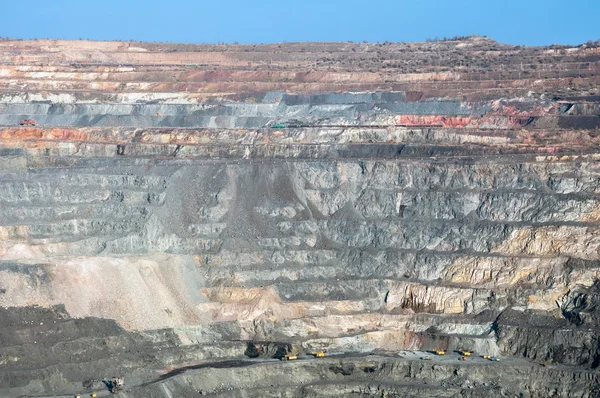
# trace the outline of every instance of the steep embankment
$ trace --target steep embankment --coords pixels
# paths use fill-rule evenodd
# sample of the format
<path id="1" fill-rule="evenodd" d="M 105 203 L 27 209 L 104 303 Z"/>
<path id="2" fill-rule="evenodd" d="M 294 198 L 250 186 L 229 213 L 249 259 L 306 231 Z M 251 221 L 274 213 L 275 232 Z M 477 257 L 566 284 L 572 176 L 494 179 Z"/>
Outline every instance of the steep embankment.
<path id="1" fill-rule="evenodd" d="M 0 41 L 0 395 L 55 395 L 103 389 L 101 379 L 124 375 L 130 396 L 186 396 L 198 393 L 234 396 L 395 396 L 592 396 L 599 390 L 597 369 L 600 359 L 597 307 L 600 266 L 600 140 L 599 53 L 597 48 L 515 48 L 478 37 L 463 41 L 404 44 L 301 44 L 254 46 L 205 46 L 45 41 Z M 503 356 L 500 363 L 479 359 L 462 362 L 453 356 L 428 362 L 397 350 L 431 350 L 440 348 Z M 326 349 L 332 358 L 288 363 L 268 360 L 290 351 L 302 353 Z M 22 119 L 35 119 L 37 126 L 18 126 Z"/>

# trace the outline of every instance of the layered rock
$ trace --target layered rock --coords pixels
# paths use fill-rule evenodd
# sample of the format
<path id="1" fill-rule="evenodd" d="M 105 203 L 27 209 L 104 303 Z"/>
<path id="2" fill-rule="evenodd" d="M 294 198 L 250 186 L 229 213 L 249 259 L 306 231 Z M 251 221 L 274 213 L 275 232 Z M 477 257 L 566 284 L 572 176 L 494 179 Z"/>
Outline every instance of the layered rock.
<path id="1" fill-rule="evenodd" d="M 597 368 L 600 361 L 597 302 L 600 267 L 600 205 L 598 49 L 586 46 L 567 48 L 518 48 L 475 37 L 468 40 L 414 44 L 305 44 L 230 47 L 46 41 L 0 41 L 0 304 L 2 308 L 0 359 L 1 395 L 56 395 L 103 388 L 97 381 L 120 374 L 133 396 L 185 396 L 198 393 L 236 396 L 295 395 L 300 396 L 482 396 L 519 394 L 592 397 L 598 390 Z M 504 358 L 501 362 L 422 361 L 398 350 L 439 350 L 464 348 Z M 321 362 L 279 363 L 267 359 L 289 351 L 305 353 L 321 349 L 341 356 Z M 35 119 L 37 126 L 18 126 L 22 119 Z"/>

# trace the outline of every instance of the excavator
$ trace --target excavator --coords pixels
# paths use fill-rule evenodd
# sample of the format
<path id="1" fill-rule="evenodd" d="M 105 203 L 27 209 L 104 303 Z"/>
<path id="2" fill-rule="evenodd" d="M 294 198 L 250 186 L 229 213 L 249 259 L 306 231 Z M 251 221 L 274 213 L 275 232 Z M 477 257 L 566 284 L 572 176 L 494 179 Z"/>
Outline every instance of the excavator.
<path id="1" fill-rule="evenodd" d="M 115 377 L 113 379 L 103 381 L 111 393 L 114 394 L 118 392 L 123 390 L 124 386 L 124 379 Z M 97 393 L 93 392 L 93 393 L 89 395 L 93 398 L 97 398 Z M 75 398 L 81 398 L 81 394 L 77 394 L 76 393 Z"/>
<path id="2" fill-rule="evenodd" d="M 124 380 L 121 378 L 117 378 L 115 377 L 109 381 L 109 386 L 110 392 L 114 394 L 115 393 L 119 391 L 123 390 L 124 384 Z"/>
<path id="3" fill-rule="evenodd" d="M 23 119 L 20 123 L 21 126 L 36 126 L 36 121 L 32 119 Z"/>

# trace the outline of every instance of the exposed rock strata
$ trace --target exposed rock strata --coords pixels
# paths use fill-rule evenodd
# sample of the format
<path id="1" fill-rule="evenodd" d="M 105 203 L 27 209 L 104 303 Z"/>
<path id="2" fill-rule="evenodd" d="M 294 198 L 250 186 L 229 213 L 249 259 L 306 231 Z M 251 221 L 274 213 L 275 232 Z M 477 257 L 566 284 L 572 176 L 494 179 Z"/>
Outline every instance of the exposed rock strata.
<path id="1" fill-rule="evenodd" d="M 233 396 L 468 396 L 594 397 L 599 391 L 598 285 L 600 276 L 600 100 L 598 93 L 600 53 L 596 47 L 550 48 L 515 48 L 478 37 L 464 41 L 411 44 L 335 44 L 251 46 L 203 46 L 45 41 L 0 41 L 0 322 L 0 396 L 65 394 L 102 389 L 101 378 L 124 375 L 130 396 L 191 396 L 198 393 Z M 502 362 L 444 360 L 422 361 L 398 350 L 431 350 L 469 348 L 478 353 L 502 356 Z M 341 356 L 286 364 L 267 360 L 287 351 L 306 353 L 322 349 Z M 18 126 L 22 119 L 34 119 L 38 126 Z"/>

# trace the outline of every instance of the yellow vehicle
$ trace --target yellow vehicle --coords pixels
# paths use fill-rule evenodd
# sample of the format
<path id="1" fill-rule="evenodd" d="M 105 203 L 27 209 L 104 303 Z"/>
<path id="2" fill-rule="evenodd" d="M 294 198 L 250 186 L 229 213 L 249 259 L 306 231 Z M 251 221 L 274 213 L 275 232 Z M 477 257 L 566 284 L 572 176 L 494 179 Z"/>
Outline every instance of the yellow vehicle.
<path id="1" fill-rule="evenodd" d="M 467 357 L 465 356 L 463 356 L 459 358 L 459 360 L 464 361 L 468 360 L 467 359 Z"/>
<path id="2" fill-rule="evenodd" d="M 445 355 L 446 351 L 444 350 L 437 350 L 435 351 L 436 355 Z"/>
<path id="3" fill-rule="evenodd" d="M 312 355 L 316 358 L 320 358 L 325 356 L 325 351 L 317 351 L 315 352 L 311 352 L 311 356 Z"/>
<path id="4" fill-rule="evenodd" d="M 485 359 L 489 359 L 492 357 L 489 355 L 482 355 L 482 358 Z"/>
<path id="5" fill-rule="evenodd" d="M 465 350 L 464 350 L 459 351 L 463 354 L 461 355 L 468 356 L 466 357 L 471 356 L 472 352 Z"/>
<path id="6" fill-rule="evenodd" d="M 92 398 L 96 398 L 97 396 L 97 394 L 96 393 L 92 393 L 91 396 Z"/>
<path id="7" fill-rule="evenodd" d="M 282 357 L 283 362 L 284 361 L 296 360 L 297 359 L 297 355 L 295 354 L 291 354 L 286 354 L 284 355 L 286 356 Z"/>
<path id="8" fill-rule="evenodd" d="M 157 113 L 152 116 L 158 117 L 162 117 L 163 115 L 159 113 Z"/>

